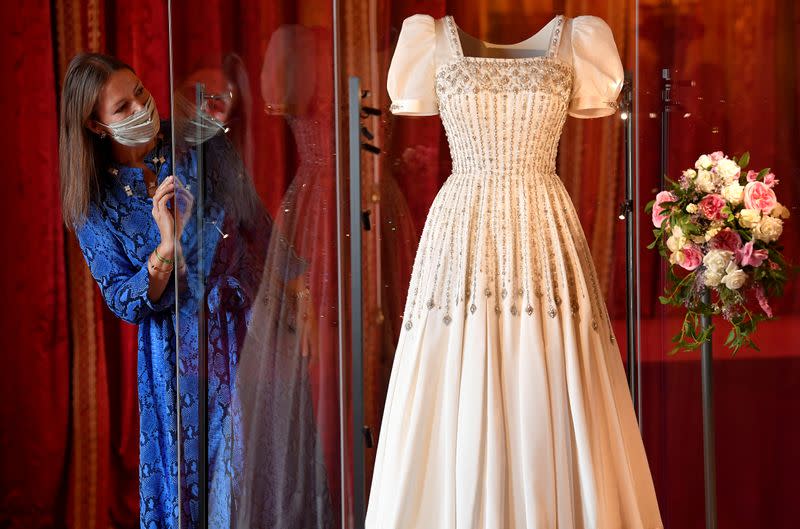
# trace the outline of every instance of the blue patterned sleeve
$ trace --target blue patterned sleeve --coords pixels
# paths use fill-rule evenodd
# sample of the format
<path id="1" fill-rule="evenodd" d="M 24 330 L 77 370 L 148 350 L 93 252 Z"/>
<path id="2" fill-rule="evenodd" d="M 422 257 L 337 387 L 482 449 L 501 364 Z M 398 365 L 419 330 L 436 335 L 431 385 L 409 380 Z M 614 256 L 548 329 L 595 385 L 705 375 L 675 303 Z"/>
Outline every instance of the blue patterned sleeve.
<path id="1" fill-rule="evenodd" d="M 98 284 L 102 294 L 110 310 L 121 319 L 132 324 L 139 324 L 154 313 L 167 310 L 175 303 L 174 290 L 171 280 L 160 299 L 153 303 L 149 298 L 148 293 L 150 278 L 146 262 L 139 266 L 134 265 L 126 255 L 119 240 L 97 214 L 90 214 L 84 224 L 76 229 L 77 239 L 92 275 Z"/>

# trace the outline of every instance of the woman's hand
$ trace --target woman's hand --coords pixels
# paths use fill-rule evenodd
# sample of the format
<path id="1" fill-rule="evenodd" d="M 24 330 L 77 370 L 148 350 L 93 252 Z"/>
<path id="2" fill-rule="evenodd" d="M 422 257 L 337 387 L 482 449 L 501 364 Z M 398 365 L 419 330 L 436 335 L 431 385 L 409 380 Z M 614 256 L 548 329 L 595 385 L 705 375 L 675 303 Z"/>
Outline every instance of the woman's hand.
<path id="1" fill-rule="evenodd" d="M 179 240 L 188 219 L 191 214 L 193 205 L 193 196 L 173 174 L 164 179 L 157 189 L 153 197 L 153 205 L 152 214 L 160 232 L 161 240 L 160 248 L 166 253 L 172 253 L 176 243 L 176 236 Z M 177 220 L 177 232 L 174 224 Z"/>
<path id="2" fill-rule="evenodd" d="M 161 241 L 159 245 L 163 254 L 171 255 L 174 250 L 175 244 L 174 219 L 173 213 L 167 205 L 168 201 L 174 198 L 175 192 L 175 179 L 172 174 L 162 181 L 156 190 L 152 198 L 153 202 L 152 215 L 156 223 L 160 233 Z"/>

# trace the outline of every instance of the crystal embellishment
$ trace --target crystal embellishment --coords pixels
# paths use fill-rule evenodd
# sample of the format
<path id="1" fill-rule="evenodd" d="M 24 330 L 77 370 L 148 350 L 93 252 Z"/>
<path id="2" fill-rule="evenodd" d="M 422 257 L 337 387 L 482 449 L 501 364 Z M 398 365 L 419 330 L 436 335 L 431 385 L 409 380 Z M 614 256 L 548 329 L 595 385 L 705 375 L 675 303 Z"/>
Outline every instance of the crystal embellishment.
<path id="1" fill-rule="evenodd" d="M 468 300 L 466 315 L 477 314 L 476 300 L 482 292 L 484 301 L 496 294 L 494 305 L 487 303 L 486 311 L 534 314 L 534 302 L 549 318 L 556 318 L 564 304 L 573 315 L 585 310 L 589 322 L 601 316 L 603 301 L 594 271 L 579 268 L 591 259 L 572 201 L 556 171 L 556 153 L 573 92 L 574 67 L 559 52 L 565 31 L 565 17 L 559 15 L 550 26 L 550 39 L 545 55 L 513 58 L 465 56 L 458 29 L 451 17 L 443 18 L 444 40 L 437 43 L 433 83 L 435 106 L 443 124 L 452 157 L 452 170 L 430 207 L 414 265 L 406 310 L 409 318 L 422 317 L 426 310 L 440 310 L 445 323 L 452 318 L 454 307 Z M 569 252 L 562 251 L 566 241 L 579 241 Z"/>

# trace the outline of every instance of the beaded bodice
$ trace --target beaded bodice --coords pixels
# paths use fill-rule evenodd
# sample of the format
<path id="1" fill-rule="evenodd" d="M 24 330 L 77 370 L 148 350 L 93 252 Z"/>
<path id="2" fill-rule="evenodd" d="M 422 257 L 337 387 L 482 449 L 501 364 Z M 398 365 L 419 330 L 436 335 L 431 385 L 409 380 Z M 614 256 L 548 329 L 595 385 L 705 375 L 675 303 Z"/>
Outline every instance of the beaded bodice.
<path id="1" fill-rule="evenodd" d="M 406 308 L 405 329 L 412 330 L 414 320 L 435 309 L 449 326 L 456 314 L 507 313 L 513 317 L 540 314 L 553 318 L 564 308 L 575 317 L 582 311 L 596 331 L 598 315 L 605 315 L 588 247 L 570 199 L 555 171 L 557 148 L 566 117 L 573 83 L 573 67 L 556 57 L 564 18 L 555 19 L 548 49 L 542 56 L 515 58 L 465 57 L 456 25 L 450 16 L 442 18 L 441 29 L 451 53 L 436 66 L 435 85 L 438 108 L 446 133 L 453 163 L 452 172 L 432 204 L 415 261 Z M 591 300 L 586 300 L 585 290 L 576 288 L 576 282 L 588 284 Z"/>
<path id="2" fill-rule="evenodd" d="M 450 16 L 443 18 L 443 25 L 450 51 L 450 59 L 437 67 L 435 85 L 441 118 L 449 141 L 454 173 L 474 173 L 497 172 L 508 174 L 538 172 L 553 173 L 558 142 L 566 117 L 572 81 L 572 68 L 554 57 L 559 45 L 563 17 L 556 18 L 549 47 L 545 55 L 520 58 L 469 57 L 464 55 L 457 27 Z"/>

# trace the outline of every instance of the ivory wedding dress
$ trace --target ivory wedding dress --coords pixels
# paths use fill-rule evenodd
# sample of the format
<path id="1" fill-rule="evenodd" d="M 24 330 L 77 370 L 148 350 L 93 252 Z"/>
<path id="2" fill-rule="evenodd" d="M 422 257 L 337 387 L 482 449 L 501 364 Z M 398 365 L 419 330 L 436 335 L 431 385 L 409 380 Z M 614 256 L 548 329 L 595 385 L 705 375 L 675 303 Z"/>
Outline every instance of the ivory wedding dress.
<path id="1" fill-rule="evenodd" d="M 483 43 L 459 30 L 452 17 L 411 16 L 404 21 L 387 79 L 393 114 L 441 115 L 451 150 L 453 170 L 431 206 L 416 256 L 383 418 L 366 522 L 367 529 L 654 529 L 662 526 L 652 480 L 627 385 L 619 351 L 602 298 L 586 240 L 568 193 L 554 171 L 558 142 L 566 116 L 596 117 L 614 114 L 624 74 L 610 28 L 599 17 L 556 17 L 534 36 L 513 46 Z"/>

